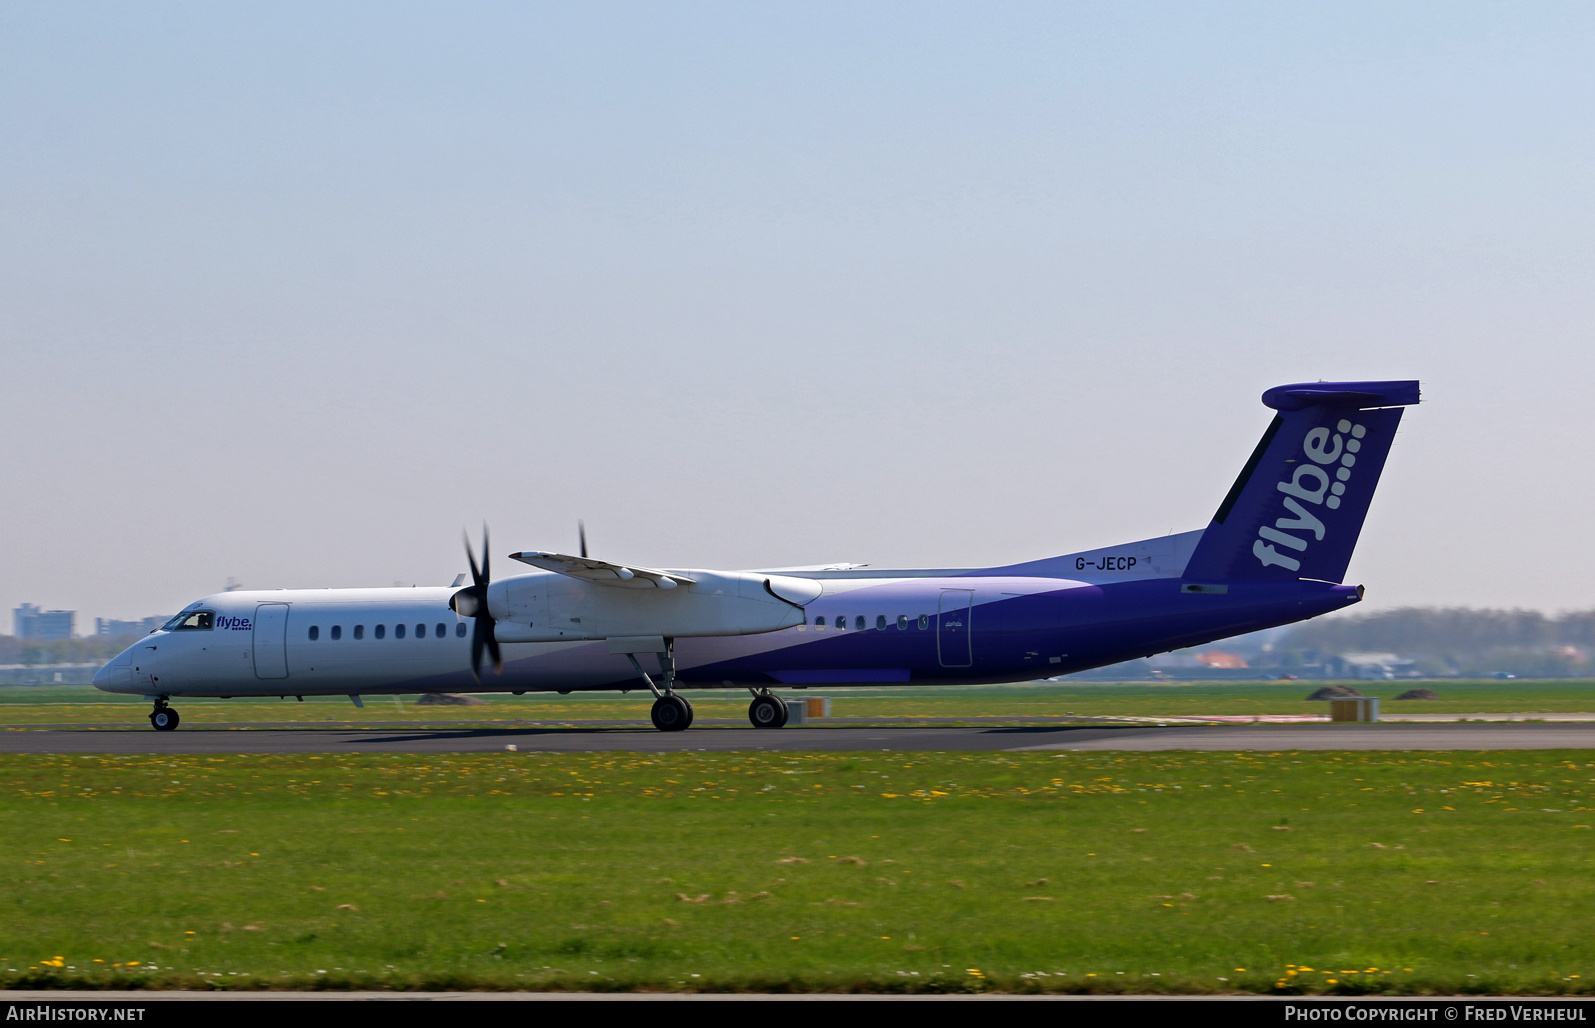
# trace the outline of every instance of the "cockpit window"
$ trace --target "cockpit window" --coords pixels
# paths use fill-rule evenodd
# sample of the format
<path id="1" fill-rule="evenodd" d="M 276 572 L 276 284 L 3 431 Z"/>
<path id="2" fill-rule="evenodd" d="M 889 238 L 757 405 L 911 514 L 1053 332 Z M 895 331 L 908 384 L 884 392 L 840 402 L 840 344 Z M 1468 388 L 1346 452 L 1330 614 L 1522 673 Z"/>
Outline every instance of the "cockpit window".
<path id="1" fill-rule="evenodd" d="M 188 611 L 181 613 L 174 617 L 163 626 L 165 630 L 172 631 L 212 630 L 214 626 L 214 613 L 210 611 Z"/>

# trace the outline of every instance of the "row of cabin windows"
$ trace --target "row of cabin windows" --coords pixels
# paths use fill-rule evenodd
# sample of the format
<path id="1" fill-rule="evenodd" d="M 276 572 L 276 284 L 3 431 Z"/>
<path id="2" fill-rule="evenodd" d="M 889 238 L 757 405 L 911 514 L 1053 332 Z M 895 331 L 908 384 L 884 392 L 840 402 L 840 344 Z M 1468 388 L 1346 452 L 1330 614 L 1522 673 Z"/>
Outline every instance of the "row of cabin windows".
<path id="1" fill-rule="evenodd" d="M 830 619 L 837 630 L 846 630 L 848 626 L 848 616 L 840 615 Z M 896 626 L 899 630 L 908 630 L 912 619 L 907 615 L 897 615 Z M 874 628 L 882 632 L 888 628 L 888 618 L 884 615 L 876 615 Z M 855 630 L 863 631 L 869 626 L 866 616 L 860 615 L 854 619 L 853 626 Z M 932 616 L 923 614 L 918 616 L 918 629 L 929 630 Z M 827 617 L 819 616 L 812 623 L 817 630 L 827 627 Z"/>
<path id="2" fill-rule="evenodd" d="M 439 639 L 448 635 L 448 626 L 444 623 L 436 623 L 432 634 Z M 418 622 L 414 627 L 415 638 L 425 638 L 428 634 L 428 625 Z M 404 639 L 407 634 L 407 626 L 403 624 L 394 625 L 393 634 L 396 639 Z M 330 639 L 336 641 L 342 639 L 342 625 L 332 625 L 329 632 Z M 365 638 L 365 625 L 354 625 L 352 635 L 356 641 Z M 384 639 L 387 630 L 385 625 L 378 624 L 373 627 L 373 634 L 376 639 Z M 459 622 L 455 624 L 454 635 L 462 639 L 467 634 L 465 622 Z M 313 625 L 308 628 L 308 640 L 317 641 L 320 637 L 320 627 Z"/>

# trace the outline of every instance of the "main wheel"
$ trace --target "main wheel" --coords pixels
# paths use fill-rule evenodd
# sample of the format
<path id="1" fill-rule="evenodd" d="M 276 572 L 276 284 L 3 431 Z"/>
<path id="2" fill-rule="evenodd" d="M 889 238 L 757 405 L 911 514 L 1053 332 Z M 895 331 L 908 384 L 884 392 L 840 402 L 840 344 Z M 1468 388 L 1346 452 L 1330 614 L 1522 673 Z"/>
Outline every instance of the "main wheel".
<path id="1" fill-rule="evenodd" d="M 176 729 L 180 722 L 180 717 L 175 709 L 168 707 L 162 707 L 152 712 L 149 716 L 152 726 L 158 731 L 171 731 Z"/>
<path id="2" fill-rule="evenodd" d="M 690 728 L 694 721 L 695 713 L 691 704 L 683 697 L 678 696 L 676 697 L 685 707 L 687 712 L 686 723 L 685 727 Z"/>
<path id="3" fill-rule="evenodd" d="M 786 710 L 784 702 L 770 695 L 760 695 L 753 699 L 748 710 L 749 719 L 754 728 L 780 728 L 786 723 Z"/>
<path id="4" fill-rule="evenodd" d="M 683 699 L 673 695 L 667 695 L 656 700 L 651 711 L 651 719 L 656 729 L 665 732 L 684 731 L 691 722 L 691 708 Z"/>

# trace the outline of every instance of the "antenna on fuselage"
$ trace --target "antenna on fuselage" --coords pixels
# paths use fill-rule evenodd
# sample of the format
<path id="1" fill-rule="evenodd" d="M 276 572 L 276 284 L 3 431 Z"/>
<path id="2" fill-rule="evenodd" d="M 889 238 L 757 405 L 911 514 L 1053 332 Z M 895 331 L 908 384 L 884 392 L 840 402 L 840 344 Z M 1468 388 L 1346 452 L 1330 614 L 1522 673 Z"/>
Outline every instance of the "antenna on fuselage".
<path id="1" fill-rule="evenodd" d="M 579 550 L 579 554 L 583 559 L 588 557 L 588 549 L 585 531 L 584 520 L 578 519 Z"/>

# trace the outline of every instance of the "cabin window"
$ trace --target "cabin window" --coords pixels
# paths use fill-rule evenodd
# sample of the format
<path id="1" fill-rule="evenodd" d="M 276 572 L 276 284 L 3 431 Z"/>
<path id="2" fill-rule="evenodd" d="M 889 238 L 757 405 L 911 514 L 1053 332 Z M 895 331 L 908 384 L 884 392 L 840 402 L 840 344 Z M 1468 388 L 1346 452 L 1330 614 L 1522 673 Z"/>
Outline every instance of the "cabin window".
<path id="1" fill-rule="evenodd" d="M 426 624 L 420 623 L 415 626 L 415 634 L 417 638 L 425 638 L 427 634 Z"/>
<path id="2" fill-rule="evenodd" d="M 928 630 L 930 626 L 930 616 L 923 614 L 919 616 L 919 626 L 920 630 Z"/>
<path id="3" fill-rule="evenodd" d="M 310 641 L 316 641 L 319 637 L 319 626 L 311 625 L 308 630 L 308 637 Z"/>
<path id="4" fill-rule="evenodd" d="M 879 632 L 885 630 L 887 626 L 887 620 L 885 615 L 878 615 L 876 619 L 876 628 Z"/>
<path id="5" fill-rule="evenodd" d="M 824 628 L 826 624 L 826 618 L 823 616 L 817 616 L 814 621 L 814 626 L 817 628 Z"/>
<path id="6" fill-rule="evenodd" d="M 456 622 L 455 636 L 459 638 L 463 638 L 467 635 L 465 622 Z"/>
<path id="7" fill-rule="evenodd" d="M 907 615 L 899 615 L 897 618 L 897 626 L 899 630 L 907 630 L 909 626 L 909 620 Z"/>
<path id="8" fill-rule="evenodd" d="M 164 626 L 170 631 L 181 631 L 212 630 L 214 626 L 214 613 L 209 611 L 192 611 L 175 617 Z"/>
<path id="9" fill-rule="evenodd" d="M 855 628 L 861 631 L 866 629 L 867 625 L 865 616 L 860 615 L 855 618 Z"/>
<path id="10" fill-rule="evenodd" d="M 395 626 L 394 634 L 396 639 L 401 639 L 405 638 L 406 632 L 406 626 L 402 623 Z M 382 627 L 378 626 L 378 636 L 380 639 L 382 632 Z"/>
<path id="11" fill-rule="evenodd" d="M 834 621 L 835 627 L 839 630 L 845 630 L 847 626 L 847 620 L 846 616 L 835 616 Z"/>
<path id="12" fill-rule="evenodd" d="M 435 627 L 435 636 L 438 638 L 442 638 L 446 637 L 447 631 L 446 625 L 443 623 L 438 623 Z"/>
<path id="13" fill-rule="evenodd" d="M 330 635 L 331 640 L 335 641 L 340 640 L 342 635 L 341 626 L 337 625 L 331 626 Z"/>
<path id="14" fill-rule="evenodd" d="M 353 636 L 355 640 L 360 640 L 364 638 L 365 630 L 364 625 L 355 625 L 353 631 Z"/>
<path id="15" fill-rule="evenodd" d="M 386 631 L 386 625 L 379 624 L 374 627 L 374 637 L 379 640 L 384 639 Z"/>

